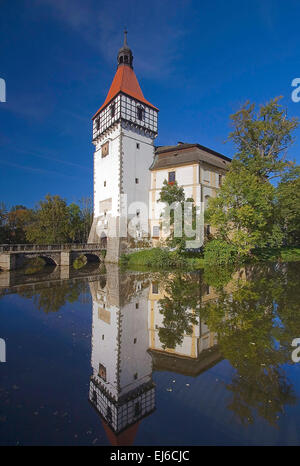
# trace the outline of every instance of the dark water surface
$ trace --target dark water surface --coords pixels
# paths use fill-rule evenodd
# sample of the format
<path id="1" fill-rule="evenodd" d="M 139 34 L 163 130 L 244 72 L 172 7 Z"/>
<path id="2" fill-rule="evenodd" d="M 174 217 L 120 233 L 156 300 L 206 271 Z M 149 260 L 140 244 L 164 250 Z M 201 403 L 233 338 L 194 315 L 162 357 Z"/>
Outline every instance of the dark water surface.
<path id="1" fill-rule="evenodd" d="M 117 266 L 109 265 L 105 269 L 85 268 L 79 271 L 46 268 L 42 274 L 0 273 L 0 336 L 6 344 L 6 362 L 0 362 L 0 445 L 7 445 L 224 445 L 298 445 L 300 441 L 300 364 L 292 360 L 293 340 L 300 337 L 300 263 L 252 265 L 239 270 L 208 269 L 200 273 L 166 273 L 122 272 Z"/>

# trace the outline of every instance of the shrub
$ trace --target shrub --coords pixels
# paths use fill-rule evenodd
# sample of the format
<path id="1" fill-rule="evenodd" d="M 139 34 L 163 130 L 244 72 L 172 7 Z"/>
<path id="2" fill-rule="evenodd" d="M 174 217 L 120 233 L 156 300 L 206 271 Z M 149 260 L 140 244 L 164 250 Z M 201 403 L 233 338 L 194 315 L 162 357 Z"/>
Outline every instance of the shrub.
<path id="1" fill-rule="evenodd" d="M 237 257 L 237 251 L 234 245 L 230 244 L 223 240 L 215 239 L 210 241 L 205 245 L 204 254 L 204 260 L 206 264 L 214 264 L 219 265 L 232 264 L 236 261 Z"/>

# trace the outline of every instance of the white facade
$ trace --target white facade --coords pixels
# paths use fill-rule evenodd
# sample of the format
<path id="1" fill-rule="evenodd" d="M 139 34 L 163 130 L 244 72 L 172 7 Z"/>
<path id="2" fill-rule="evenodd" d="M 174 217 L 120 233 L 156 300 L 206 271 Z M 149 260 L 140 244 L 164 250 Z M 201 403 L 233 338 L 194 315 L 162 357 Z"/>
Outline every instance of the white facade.
<path id="1" fill-rule="evenodd" d="M 146 206 L 148 212 L 149 205 L 150 173 L 149 168 L 154 158 L 154 141 L 157 131 L 157 111 L 145 105 L 141 105 L 134 99 L 121 94 L 114 99 L 112 103 L 102 110 L 93 123 L 93 141 L 95 146 L 94 161 L 94 217 L 97 221 L 97 236 L 108 235 L 109 222 L 111 218 L 119 218 L 124 210 L 123 199 L 121 202 L 121 195 L 126 195 L 127 205 L 127 215 L 129 219 L 133 217 Z M 139 104 L 143 109 L 143 120 L 137 120 L 137 108 Z M 141 230 L 148 230 L 148 215 L 145 223 L 145 217 Z M 114 105 L 113 117 L 111 114 Z"/>
<path id="2" fill-rule="evenodd" d="M 93 285 L 93 321 L 91 362 L 93 370 L 90 387 L 90 400 L 100 414 L 114 432 L 118 433 L 155 409 L 155 399 L 154 386 L 152 382 L 152 360 L 147 351 L 148 347 L 148 328 L 147 324 L 148 308 L 148 292 L 140 288 L 133 275 L 129 279 L 135 290 L 134 294 L 123 302 L 126 291 L 119 278 L 119 272 L 116 266 L 108 271 L 108 279 L 106 285 L 101 289 L 100 282 Z"/>

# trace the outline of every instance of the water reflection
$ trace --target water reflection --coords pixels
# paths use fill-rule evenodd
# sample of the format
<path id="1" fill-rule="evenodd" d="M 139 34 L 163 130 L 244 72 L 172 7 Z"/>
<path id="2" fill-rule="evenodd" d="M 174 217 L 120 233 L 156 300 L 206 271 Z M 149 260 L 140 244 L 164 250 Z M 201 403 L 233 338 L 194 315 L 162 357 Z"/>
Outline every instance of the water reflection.
<path id="1" fill-rule="evenodd" d="M 43 277 L 30 282 L 28 277 L 9 277 L 10 287 L 2 285 L 2 294 L 12 289 L 23 297 L 34 299 L 35 307 L 47 313 L 57 311 L 67 303 L 75 303 L 86 291 L 88 286 L 92 300 L 91 377 L 89 383 L 89 401 L 97 412 L 110 443 L 114 445 L 129 445 L 133 443 L 142 420 L 155 413 L 157 388 L 153 382 L 153 373 L 167 371 L 188 376 L 197 377 L 223 360 L 227 360 L 233 369 L 229 378 L 222 384 L 229 400 L 225 408 L 242 424 L 249 425 L 260 419 L 265 421 L 271 426 L 276 426 L 288 407 L 295 405 L 298 400 L 292 383 L 287 376 L 287 367 L 294 365 L 291 359 L 291 341 L 300 336 L 300 294 L 299 277 L 300 263 L 249 265 L 239 270 L 207 269 L 198 273 L 143 273 L 123 271 L 114 265 L 107 265 L 106 269 L 82 272 L 66 279 L 62 275 Z"/>

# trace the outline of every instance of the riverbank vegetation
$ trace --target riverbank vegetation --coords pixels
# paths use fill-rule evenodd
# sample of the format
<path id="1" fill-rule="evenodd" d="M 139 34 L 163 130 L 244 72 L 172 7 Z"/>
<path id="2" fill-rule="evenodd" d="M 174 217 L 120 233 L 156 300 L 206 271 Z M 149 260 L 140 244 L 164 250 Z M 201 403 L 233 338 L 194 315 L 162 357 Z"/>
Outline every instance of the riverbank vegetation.
<path id="1" fill-rule="evenodd" d="M 286 111 L 279 103 L 280 98 L 276 98 L 258 108 L 253 104 L 247 103 L 231 117 L 233 129 L 228 138 L 236 145 L 236 152 L 224 180 L 215 197 L 210 197 L 204 218 L 206 225 L 210 225 L 210 232 L 205 238 L 201 252 L 188 254 L 185 250 L 186 241 L 194 238 L 185 236 L 185 225 L 179 225 L 183 233 L 180 238 L 176 238 L 174 221 L 177 212 L 183 212 L 185 203 L 194 201 L 185 197 L 184 190 L 175 182 L 171 185 L 165 182 L 161 191 L 159 201 L 174 206 L 171 210 L 166 207 L 161 216 L 161 227 L 168 221 L 169 233 L 164 242 L 165 249 L 155 248 L 151 250 L 136 252 L 122 258 L 122 263 L 132 267 L 137 265 L 158 268 L 185 268 L 196 269 L 206 265 L 222 266 L 255 261 L 286 261 L 299 260 L 300 254 L 300 167 L 285 158 L 287 150 L 294 140 L 293 135 L 298 125 L 297 119 L 288 117 Z M 195 230 L 196 209 L 193 205 L 189 216 L 190 230 Z M 187 219 L 182 216 L 182 222 Z"/>
<path id="2" fill-rule="evenodd" d="M 0 202 L 0 243 L 5 244 L 18 244 L 31 243 L 35 244 L 78 243 L 83 243 L 87 242 L 92 222 L 92 202 L 90 198 L 83 198 L 78 205 L 75 203 L 67 204 L 66 200 L 57 195 L 46 195 L 45 199 L 40 201 L 34 209 L 28 208 L 22 205 L 17 205 L 8 210 L 4 204 Z"/>

